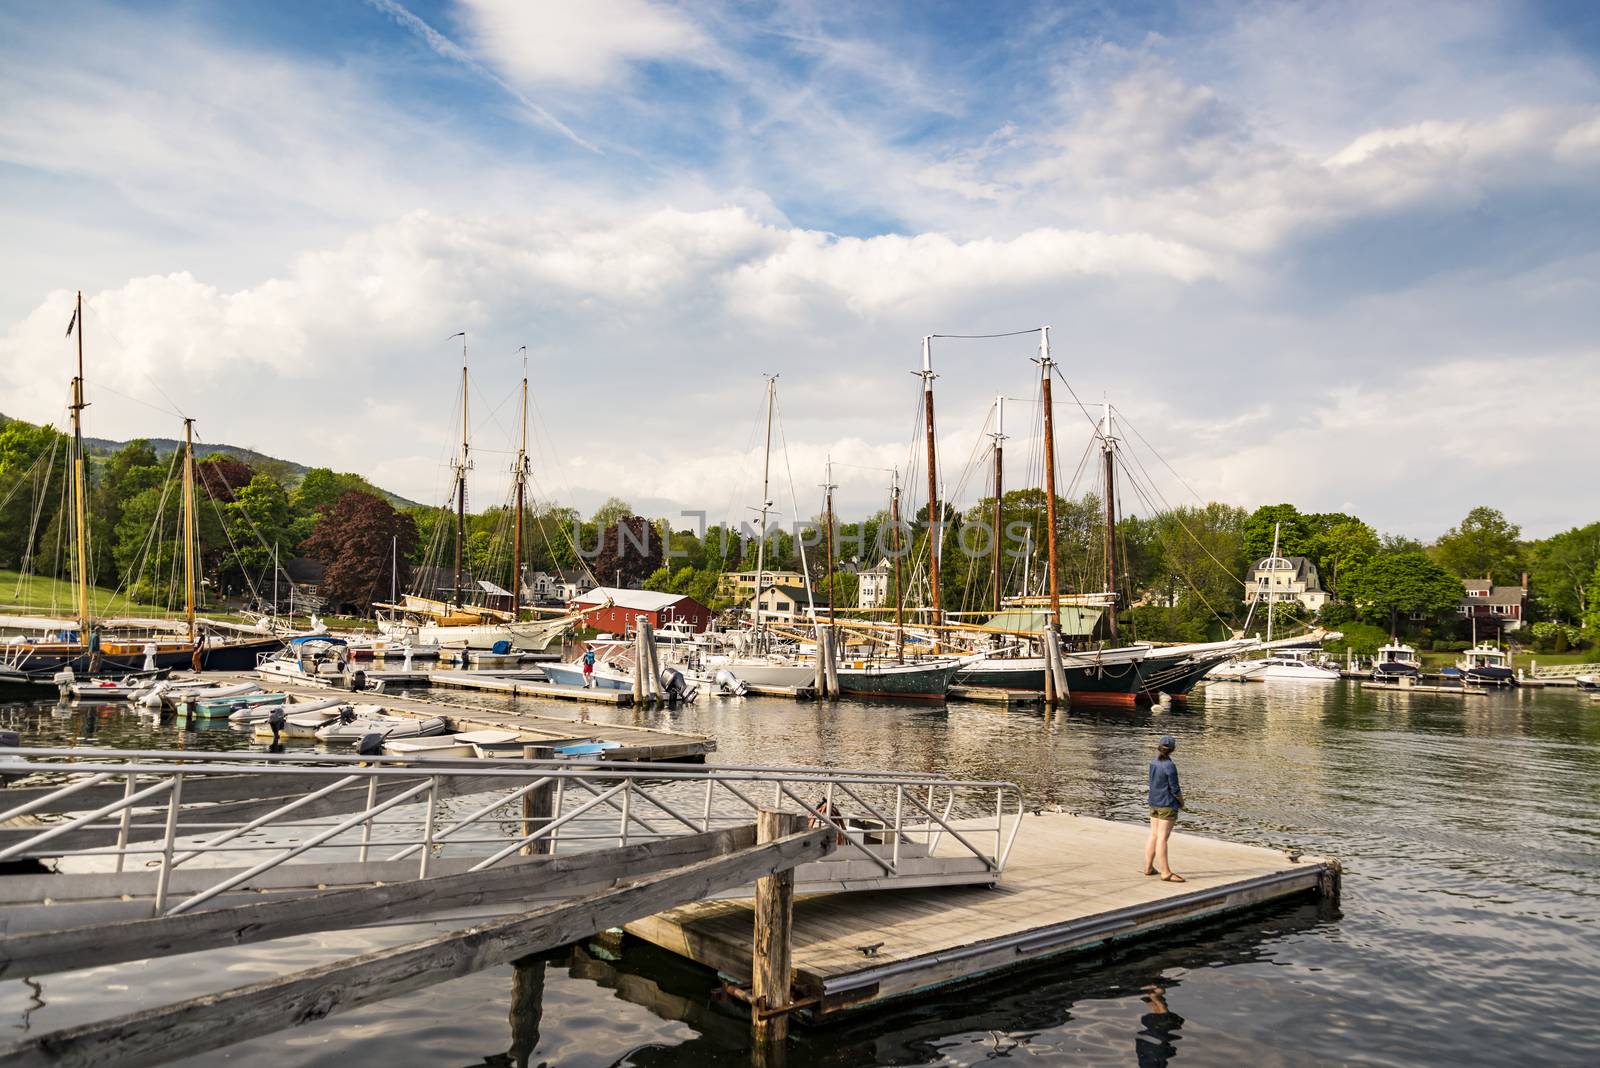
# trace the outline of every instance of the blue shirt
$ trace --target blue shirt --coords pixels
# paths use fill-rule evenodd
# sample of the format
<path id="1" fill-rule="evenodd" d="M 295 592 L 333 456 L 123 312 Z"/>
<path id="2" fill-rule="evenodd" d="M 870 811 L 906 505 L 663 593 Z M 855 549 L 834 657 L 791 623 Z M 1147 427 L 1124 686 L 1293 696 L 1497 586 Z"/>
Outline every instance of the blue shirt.
<path id="1" fill-rule="evenodd" d="M 1175 764 L 1170 758 L 1166 759 L 1156 758 L 1151 761 L 1149 767 L 1149 780 L 1148 805 L 1153 808 L 1167 807 L 1174 808 L 1178 807 L 1181 789 Z"/>

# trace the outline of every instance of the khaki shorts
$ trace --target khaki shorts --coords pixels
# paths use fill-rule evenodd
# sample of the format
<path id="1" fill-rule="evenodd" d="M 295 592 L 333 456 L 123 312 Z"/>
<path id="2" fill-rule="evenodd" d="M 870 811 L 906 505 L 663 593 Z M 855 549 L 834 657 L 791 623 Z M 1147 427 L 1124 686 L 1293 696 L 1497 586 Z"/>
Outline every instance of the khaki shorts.
<path id="1" fill-rule="evenodd" d="M 1172 807 L 1150 807 L 1150 817 L 1164 820 L 1175 821 L 1178 817 L 1179 809 Z"/>

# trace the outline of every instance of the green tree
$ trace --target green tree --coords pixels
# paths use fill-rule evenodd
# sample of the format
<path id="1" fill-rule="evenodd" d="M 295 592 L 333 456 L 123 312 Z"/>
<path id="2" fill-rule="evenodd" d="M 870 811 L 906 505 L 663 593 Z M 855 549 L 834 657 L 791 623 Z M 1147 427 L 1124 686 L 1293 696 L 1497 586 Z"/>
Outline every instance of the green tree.
<path id="1" fill-rule="evenodd" d="M 1534 544 L 1532 551 L 1531 581 L 1534 595 L 1545 614 L 1554 618 L 1572 621 L 1581 620 L 1587 615 L 1592 601 L 1587 584 L 1600 559 L 1600 521 L 1583 527 L 1576 527 Z"/>
<path id="2" fill-rule="evenodd" d="M 1313 517 L 1302 515 L 1294 505 L 1284 503 L 1257 507 L 1245 520 L 1243 526 L 1244 553 L 1249 560 L 1260 560 L 1270 555 L 1273 547 L 1275 531 L 1281 525 L 1278 543 L 1279 556 L 1311 556 L 1313 533 L 1309 520 Z"/>
<path id="3" fill-rule="evenodd" d="M 71 446 L 66 436 L 47 426 L 39 426 L 19 420 L 10 420 L 0 430 L 0 566 L 19 568 L 26 566 L 42 573 L 55 574 L 54 551 L 41 551 L 50 544 L 43 535 L 53 527 L 60 527 L 56 521 L 69 475 L 67 458 Z"/>
<path id="4" fill-rule="evenodd" d="M 1600 563 L 1598 561 L 1586 587 L 1587 607 L 1583 620 L 1585 627 L 1600 638 Z"/>
<path id="5" fill-rule="evenodd" d="M 276 545 L 280 564 L 294 548 L 290 540 L 293 517 L 289 494 L 277 480 L 265 474 L 255 474 L 248 483 L 234 491 L 232 501 L 223 506 L 226 525 L 231 536 L 229 553 L 217 578 L 218 583 L 225 588 L 254 588 L 258 594 L 271 585 L 271 572 Z"/>
<path id="6" fill-rule="evenodd" d="M 1499 510 L 1483 506 L 1472 509 L 1458 526 L 1452 528 L 1439 538 L 1434 547 L 1434 554 L 1439 563 L 1459 578 L 1491 578 L 1495 583 L 1508 585 L 1517 582 L 1521 561 L 1520 528 L 1507 520 Z"/>
<path id="7" fill-rule="evenodd" d="M 1331 595 L 1339 598 L 1341 576 L 1346 576 L 1358 569 L 1379 553 L 1380 543 L 1376 532 L 1364 522 L 1350 517 L 1315 516 L 1318 521 L 1328 518 L 1335 521 L 1326 524 L 1320 523 L 1311 543 L 1315 561 Z"/>
<path id="8" fill-rule="evenodd" d="M 1394 631 L 1401 616 L 1416 613 L 1437 620 L 1455 611 L 1463 595 L 1462 583 L 1422 552 L 1378 555 L 1348 577 L 1346 589 L 1349 599 L 1370 622 L 1388 625 Z"/>
<path id="9" fill-rule="evenodd" d="M 634 516 L 634 511 L 628 503 L 616 497 L 610 497 L 597 509 L 591 519 L 592 523 L 601 528 L 607 527 L 621 519 Z"/>

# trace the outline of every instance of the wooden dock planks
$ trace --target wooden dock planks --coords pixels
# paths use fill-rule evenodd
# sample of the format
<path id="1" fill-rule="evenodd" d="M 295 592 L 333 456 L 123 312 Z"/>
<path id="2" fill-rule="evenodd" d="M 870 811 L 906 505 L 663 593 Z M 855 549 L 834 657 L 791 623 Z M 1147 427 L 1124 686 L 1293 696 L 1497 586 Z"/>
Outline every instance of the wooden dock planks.
<path id="1" fill-rule="evenodd" d="M 944 888 L 801 897 L 795 905 L 794 972 L 800 996 L 821 996 L 823 1013 L 978 976 L 1112 938 L 1136 937 L 1166 926 L 1324 886 L 1336 876 L 1337 866 L 1322 860 L 1291 861 L 1275 851 L 1181 834 L 1171 840 L 1174 862 L 1189 881 L 1180 885 L 1140 876 L 1147 827 L 1062 814 L 1027 816 L 1000 885 L 992 889 Z M 749 976 L 752 916 L 748 900 L 695 903 L 628 925 L 628 932 L 736 977 Z"/>

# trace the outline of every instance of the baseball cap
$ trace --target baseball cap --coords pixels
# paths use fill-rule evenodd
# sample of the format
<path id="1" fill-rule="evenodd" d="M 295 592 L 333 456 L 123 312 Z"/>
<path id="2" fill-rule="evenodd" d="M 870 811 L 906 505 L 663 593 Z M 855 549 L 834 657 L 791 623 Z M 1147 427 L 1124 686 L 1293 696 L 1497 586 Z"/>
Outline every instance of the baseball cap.
<path id="1" fill-rule="evenodd" d="M 1176 744 L 1174 738 L 1170 735 L 1164 735 L 1159 741 L 1158 746 L 1169 749 L 1176 749 Z"/>

